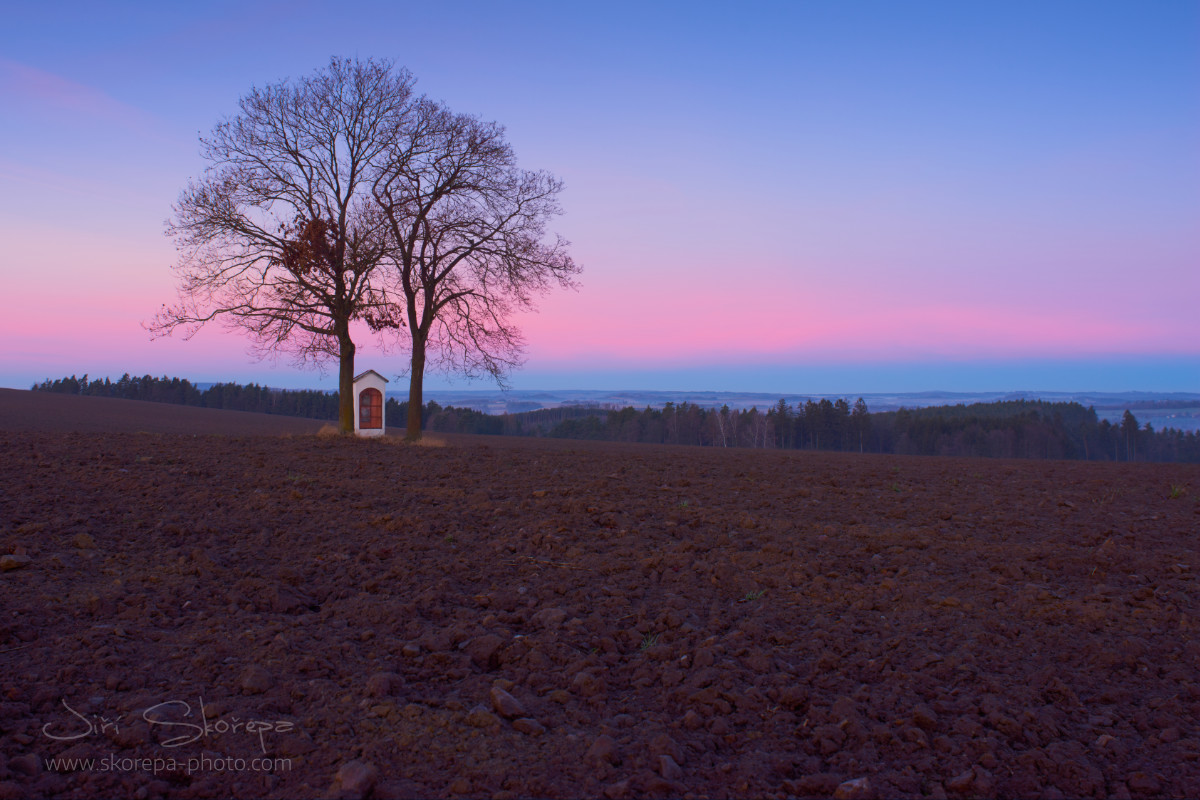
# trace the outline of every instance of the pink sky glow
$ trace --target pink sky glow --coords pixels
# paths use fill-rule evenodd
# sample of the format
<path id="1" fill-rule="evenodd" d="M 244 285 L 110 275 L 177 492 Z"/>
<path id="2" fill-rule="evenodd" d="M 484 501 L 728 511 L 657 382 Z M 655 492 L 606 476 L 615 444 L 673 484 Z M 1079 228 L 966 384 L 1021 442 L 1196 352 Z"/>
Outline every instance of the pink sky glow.
<path id="1" fill-rule="evenodd" d="M 579 291 L 555 291 L 518 319 L 528 345 L 526 367 L 511 377 L 517 389 L 527 371 L 544 387 L 557 372 L 586 383 L 589 369 L 660 371 L 691 367 L 690 389 L 718 388 L 706 364 L 776 365 L 783 376 L 797 364 L 843 363 L 853 385 L 855 364 L 946 363 L 928 383 L 954 389 L 954 363 L 984 360 L 1086 359 L 1100 378 L 1113 374 L 1103 359 L 1168 363 L 1154 378 L 1159 389 L 1200 390 L 1200 39 L 1200 5 L 1161 3 L 1132 14 L 1124 4 L 880 3 L 867 15 L 836 3 L 763 3 L 752 16 L 732 6 L 527 3 L 471 6 L 452 49 L 422 37 L 395 39 L 394 30 L 444 26 L 440 4 L 407 8 L 349 0 L 380 20 L 368 30 L 331 30 L 323 14 L 303 6 L 285 15 L 251 0 L 235 6 L 164 4 L 125 14 L 82 3 L 66 14 L 36 3 L 16 7 L 0 36 L 0 242 L 0 276 L 8 302 L 0 321 L 0 385 L 18 387 L 71 373 L 118 377 L 122 372 L 332 388 L 332 378 L 249 357 L 247 341 L 216 326 L 193 339 L 152 341 L 142 325 L 175 296 L 174 247 L 162 229 L 182 188 L 204 169 L 196 139 L 237 110 L 237 99 L 252 87 L 313 73 L 334 53 L 394 58 L 417 76 L 418 88 L 454 108 L 502 123 L 523 165 L 562 176 L 565 215 L 551 223 L 584 267 Z M 405 369 L 403 350 L 384 355 L 369 337 L 359 339 L 359 363 L 393 376 Z M 264 42 L 243 19 L 269 19 L 278 31 Z M 754 384 L 729 388 L 775 391 L 771 370 L 761 369 Z M 532 37 L 549 49 L 514 52 L 507 43 Z"/>
<path id="2" fill-rule="evenodd" d="M 628 298 L 609 307 L 602 304 L 572 309 L 572 298 L 551 299 L 541 313 L 523 318 L 522 325 L 538 356 L 566 363 L 579 357 L 613 363 L 624 361 L 648 364 L 664 359 L 700 362 L 708 358 L 793 359 L 804 356 L 869 361 L 882 357 L 904 361 L 934 357 L 957 359 L 1009 357 L 1057 357 L 1152 351 L 1167 354 L 1188 354 L 1193 343 L 1179 340 L 1169 326 L 1151 321 L 1124 320 L 1106 321 L 1070 311 L 1053 314 L 995 305 L 963 306 L 939 305 L 892 307 L 875 299 L 847 298 L 824 307 L 817 303 L 797 303 L 787 296 L 761 297 L 729 292 L 719 297 L 706 293 L 677 295 L 670 306 L 655 306 L 652 298 Z"/>

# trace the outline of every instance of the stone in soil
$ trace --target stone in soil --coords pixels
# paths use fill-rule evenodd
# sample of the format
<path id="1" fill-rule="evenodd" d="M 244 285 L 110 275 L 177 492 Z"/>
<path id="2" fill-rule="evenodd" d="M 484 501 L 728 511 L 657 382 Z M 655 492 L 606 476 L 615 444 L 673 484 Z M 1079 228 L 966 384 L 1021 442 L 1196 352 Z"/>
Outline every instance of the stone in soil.
<path id="1" fill-rule="evenodd" d="M 631 781 L 627 779 L 607 784 L 603 790 L 604 796 L 610 800 L 622 800 L 630 796 L 631 788 Z"/>
<path id="2" fill-rule="evenodd" d="M 243 671 L 239 683 L 244 692 L 251 694 L 261 694 L 271 689 L 275 683 L 274 677 L 268 670 L 260 665 L 251 665 Z"/>
<path id="3" fill-rule="evenodd" d="M 875 794 L 868 777 L 861 777 L 846 781 L 838 785 L 834 792 L 834 800 L 874 800 Z"/>
<path id="4" fill-rule="evenodd" d="M 833 794 L 840 784 L 839 776 L 829 773 L 812 773 L 795 780 L 785 781 L 785 787 L 789 793 L 806 797 L 813 796 L 828 796 Z"/>
<path id="5" fill-rule="evenodd" d="M 9 769 L 14 773 L 28 777 L 35 777 L 42 773 L 42 763 L 40 758 L 35 754 L 24 754 L 10 759 L 8 763 Z"/>
<path id="6" fill-rule="evenodd" d="M 466 723 L 474 727 L 483 728 L 489 728 L 498 727 L 502 724 L 500 718 L 490 711 L 483 705 L 475 705 L 468 713 L 465 719 Z"/>
<path id="7" fill-rule="evenodd" d="M 953 792 L 964 793 L 968 791 L 974 783 L 975 775 L 973 770 L 968 770 L 951 778 L 945 782 L 945 788 Z"/>
<path id="8" fill-rule="evenodd" d="M 390 672 L 376 673 L 369 677 L 366 683 L 366 692 L 369 697 L 384 697 L 392 694 L 394 690 L 400 687 L 404 681 L 398 674 Z"/>
<path id="9" fill-rule="evenodd" d="M 484 670 L 492 670 L 499 666 L 498 654 L 505 642 L 502 638 L 494 634 L 487 634 L 471 640 L 463 647 L 475 665 Z"/>
<path id="10" fill-rule="evenodd" d="M 682 769 L 672 756 L 665 754 L 658 756 L 659 772 L 662 777 L 669 781 L 677 781 L 682 777 L 683 773 Z"/>
<path id="11" fill-rule="evenodd" d="M 357 800 L 366 797 L 377 781 L 379 776 L 378 769 L 372 764 L 356 760 L 345 763 L 340 767 L 325 797 L 339 800 Z"/>
<path id="12" fill-rule="evenodd" d="M 605 685 L 603 679 L 599 678 L 590 671 L 581 671 L 575 675 L 571 682 L 571 691 L 585 698 L 591 698 L 604 693 Z"/>
<path id="13" fill-rule="evenodd" d="M 684 763 L 685 758 L 684 751 L 667 733 L 660 733 L 651 740 L 649 747 L 652 755 L 668 755 L 678 764 Z"/>
<path id="14" fill-rule="evenodd" d="M 0 557 L 0 572 L 5 572 L 19 569 L 28 566 L 32 563 L 32 559 L 28 555 L 18 554 L 7 554 Z"/>
<path id="15" fill-rule="evenodd" d="M 937 714 L 924 704 L 919 704 L 914 710 L 912 716 L 913 722 L 920 728 L 927 731 L 933 731 L 937 726 L 938 722 L 938 718 Z"/>
<path id="16" fill-rule="evenodd" d="M 1128 788 L 1132 791 L 1147 795 L 1157 795 L 1161 790 L 1161 782 L 1155 777 L 1142 772 L 1134 772 L 1126 781 Z"/>
<path id="17" fill-rule="evenodd" d="M 523 717 L 527 714 L 524 707 L 516 698 L 499 686 L 493 686 L 490 692 L 490 698 L 493 709 L 502 716 L 509 719 Z"/>
<path id="18" fill-rule="evenodd" d="M 610 735 L 600 735 L 595 740 L 587 752 L 585 757 L 587 761 L 598 764 L 606 763 L 615 765 L 620 763 L 620 758 L 616 741 Z"/>
<path id="19" fill-rule="evenodd" d="M 534 614 L 530 621 L 534 625 L 541 628 L 553 630 L 559 627 L 568 616 L 567 612 L 560 608 L 547 608 L 541 610 Z"/>
<path id="20" fill-rule="evenodd" d="M 525 734 L 537 736 L 546 732 L 546 727 L 536 720 L 531 718 L 519 718 L 514 720 L 512 724 L 514 729 Z"/>

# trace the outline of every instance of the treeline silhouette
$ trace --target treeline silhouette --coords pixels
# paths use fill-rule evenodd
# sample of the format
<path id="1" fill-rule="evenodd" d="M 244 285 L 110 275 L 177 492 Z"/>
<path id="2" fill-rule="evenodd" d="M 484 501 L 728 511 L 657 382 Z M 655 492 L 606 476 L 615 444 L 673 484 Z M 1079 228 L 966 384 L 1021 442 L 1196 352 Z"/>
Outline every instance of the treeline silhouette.
<path id="1" fill-rule="evenodd" d="M 338 412 L 338 395 L 315 390 L 295 390 L 273 389 L 255 384 L 217 383 L 202 391 L 186 379 L 150 376 L 134 377 L 127 373 L 115 382 L 107 378 L 89 380 L 86 373 L 81 379 L 74 376 L 34 385 L 32 390 L 168 403 L 200 407 L 245 411 L 329 420 L 336 420 Z"/>
<path id="2" fill-rule="evenodd" d="M 127 373 L 115 382 L 108 378 L 89 380 L 88 374 L 44 381 L 31 387 L 34 391 L 140 400 L 201 407 L 284 415 L 332 421 L 338 417 L 338 392 L 275 389 L 255 384 L 217 383 L 202 391 L 188 380 L 175 377 L 131 376 Z M 437 430 L 454 431 L 465 428 L 471 432 L 500 434 L 506 432 L 501 419 L 468 409 L 443 408 L 433 401 L 423 406 L 423 425 L 436 424 Z M 385 403 L 386 424 L 390 427 L 403 427 L 406 421 L 408 403 L 389 398 Z"/>
<path id="3" fill-rule="evenodd" d="M 1141 427 L 1132 411 L 1126 409 L 1119 425 L 1098 419 L 1094 408 L 1075 403 L 1019 400 L 1002 402 L 902 410 L 873 414 L 871 442 L 875 451 L 902 454 L 1128 461 L 1200 462 L 1200 434 L 1169 428 L 1157 431 L 1148 423 Z"/>
<path id="4" fill-rule="evenodd" d="M 437 432 L 544 436 L 570 439 L 725 447 L 748 447 L 971 457 L 1200 462 L 1200 434 L 1168 428 L 1160 431 L 1141 425 L 1128 409 L 1120 425 L 1099 419 L 1094 409 L 1077 403 L 1019 400 L 871 413 L 861 397 L 852 406 L 846 399 L 809 401 L 793 406 L 782 400 L 766 411 L 705 408 L 690 403 L 667 403 L 663 409 L 564 407 L 494 417 L 471 409 L 442 408 L 431 402 L 425 412 L 425 428 Z"/>
<path id="5" fill-rule="evenodd" d="M 766 411 L 705 408 L 686 402 L 655 408 L 572 406 L 497 415 L 429 402 L 422 407 L 422 427 L 431 432 L 524 436 L 715 447 L 744 447 L 971 457 L 1185 462 L 1200 463 L 1200 433 L 1142 426 L 1128 409 L 1119 425 L 1098 419 L 1095 409 L 1078 403 L 1022 400 L 871 412 L 861 397 L 852 405 L 845 399 L 808 401 L 792 406 L 783 399 Z M 132 399 L 335 420 L 338 412 L 337 393 L 221 383 L 202 391 L 185 379 L 125 376 L 117 381 L 70 377 L 35 385 L 34 390 Z M 404 427 L 408 403 L 388 398 L 385 409 L 387 427 Z"/>

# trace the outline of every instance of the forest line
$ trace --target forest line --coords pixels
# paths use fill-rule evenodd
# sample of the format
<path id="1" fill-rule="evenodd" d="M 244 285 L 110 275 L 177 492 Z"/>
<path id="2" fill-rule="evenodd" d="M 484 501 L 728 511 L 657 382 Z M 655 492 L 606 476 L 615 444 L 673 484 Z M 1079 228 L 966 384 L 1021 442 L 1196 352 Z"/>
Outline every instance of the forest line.
<path id="1" fill-rule="evenodd" d="M 716 447 L 739 447 L 971 457 L 1185 462 L 1200 463 L 1200 434 L 1140 424 L 1129 409 L 1117 425 L 1098 417 L 1094 409 L 1075 402 L 1021 400 L 871 412 L 861 397 L 856 401 L 822 399 L 792 406 L 782 399 L 767 411 L 706 408 L 690 403 L 668 403 L 662 408 L 632 408 L 563 407 L 499 415 L 429 402 L 422 405 L 422 428 L 431 432 L 521 436 Z M 332 420 L 338 417 L 338 395 L 334 391 L 273 389 L 255 384 L 218 383 L 202 390 L 184 378 L 123 375 L 118 381 L 69 377 L 34 385 L 33 390 L 129 399 Z M 384 406 L 388 427 L 403 427 L 409 404 L 390 398 Z"/>

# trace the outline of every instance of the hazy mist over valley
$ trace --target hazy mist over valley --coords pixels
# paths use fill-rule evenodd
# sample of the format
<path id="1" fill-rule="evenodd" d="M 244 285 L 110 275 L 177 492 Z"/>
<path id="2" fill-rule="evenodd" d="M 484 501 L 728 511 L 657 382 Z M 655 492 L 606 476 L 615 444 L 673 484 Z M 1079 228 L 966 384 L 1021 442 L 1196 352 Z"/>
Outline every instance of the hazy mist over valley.
<path id="1" fill-rule="evenodd" d="M 1141 424 L 1150 423 L 1155 429 L 1174 428 L 1183 431 L 1200 430 L 1200 393 L 1177 392 L 1163 393 L 1133 391 L 1124 393 L 1096 392 L 965 392 L 931 391 L 910 393 L 816 394 L 702 391 L 691 392 L 574 390 L 431 390 L 426 392 L 426 398 L 444 406 L 468 408 L 495 415 L 569 406 L 593 406 L 603 408 L 661 408 L 668 402 L 693 404 L 703 408 L 727 406 L 732 410 L 756 408 L 765 411 L 782 398 L 792 405 L 802 404 L 806 400 L 847 398 L 851 402 L 861 396 L 872 412 L 925 407 L 1021 400 L 1042 400 L 1052 402 L 1075 402 L 1095 408 L 1098 419 L 1119 422 L 1126 408 L 1132 410 Z M 408 399 L 403 391 L 387 393 L 399 401 Z"/>

